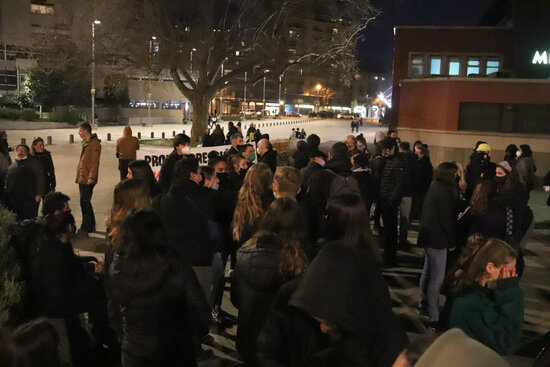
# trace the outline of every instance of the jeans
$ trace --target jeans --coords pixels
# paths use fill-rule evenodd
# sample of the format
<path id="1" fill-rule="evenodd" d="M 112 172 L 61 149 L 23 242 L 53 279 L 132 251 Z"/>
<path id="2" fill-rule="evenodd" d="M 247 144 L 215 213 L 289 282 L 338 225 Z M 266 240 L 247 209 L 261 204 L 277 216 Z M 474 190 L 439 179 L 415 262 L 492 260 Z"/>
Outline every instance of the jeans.
<path id="1" fill-rule="evenodd" d="M 121 181 L 125 180 L 128 173 L 128 166 L 131 161 L 132 160 L 120 159 L 119 158 L 119 162 L 118 169 L 120 173 L 120 179 Z"/>
<path id="2" fill-rule="evenodd" d="M 409 195 L 409 197 L 403 197 L 400 204 L 399 209 L 399 242 L 402 246 L 407 243 L 408 231 L 410 220 L 409 221 L 411 210 L 411 205 L 412 199 Z"/>
<path id="3" fill-rule="evenodd" d="M 383 256 L 385 261 L 389 263 L 395 262 L 397 250 L 397 222 L 399 203 L 392 203 L 381 198 L 380 202 L 380 206 L 384 227 L 384 252 Z"/>
<path id="4" fill-rule="evenodd" d="M 80 203 L 82 214 L 82 221 L 81 225 L 80 230 L 87 233 L 94 232 L 95 230 L 95 217 L 93 209 L 91 204 L 91 200 L 95 184 L 90 185 L 86 184 L 79 184 L 80 199 Z"/>
<path id="5" fill-rule="evenodd" d="M 446 268 L 447 254 L 447 249 L 437 249 L 427 248 L 425 252 L 425 258 L 423 270 L 420 280 L 421 298 L 421 303 L 427 305 L 430 321 L 439 321 L 439 316 L 440 312 L 439 305 L 439 298 L 440 290 L 444 280 Z"/>

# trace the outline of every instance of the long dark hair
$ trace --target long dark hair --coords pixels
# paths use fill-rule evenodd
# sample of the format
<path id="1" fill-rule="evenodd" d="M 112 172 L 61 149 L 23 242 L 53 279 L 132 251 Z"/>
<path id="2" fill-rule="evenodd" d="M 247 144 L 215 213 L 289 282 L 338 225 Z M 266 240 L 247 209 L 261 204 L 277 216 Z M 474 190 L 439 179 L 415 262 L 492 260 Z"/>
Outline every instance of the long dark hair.
<path id="1" fill-rule="evenodd" d="M 118 236 L 115 241 L 115 250 L 118 254 L 125 265 L 125 270 L 129 275 L 141 273 L 146 270 L 151 261 L 155 261 L 160 255 L 168 250 L 166 233 L 160 217 L 153 210 L 147 209 L 139 209 L 133 211 L 127 215 L 121 225 Z"/>
<path id="2" fill-rule="evenodd" d="M 339 241 L 345 245 L 360 249 L 365 249 L 371 252 L 378 261 L 379 259 L 376 243 L 370 232 L 370 219 L 363 201 L 360 196 L 352 195 L 341 195 L 334 198 L 330 199 L 327 205 L 327 224 L 328 234 L 327 239 L 331 241 Z"/>
<path id="3" fill-rule="evenodd" d="M 307 266 L 308 261 L 303 250 L 306 239 L 306 225 L 303 212 L 298 204 L 294 199 L 288 198 L 279 198 L 272 203 L 266 212 L 260 223 L 257 233 L 248 241 L 242 247 L 248 247 L 255 243 L 257 238 L 265 234 L 275 234 L 280 238 L 283 243 L 283 249 L 281 255 L 279 270 L 284 275 L 293 277 L 302 273 Z"/>
<path id="4" fill-rule="evenodd" d="M 436 169 L 434 173 L 434 181 L 441 184 L 453 192 L 457 192 L 456 174 L 458 170 L 458 166 L 451 162 L 442 162 Z"/>
<path id="5" fill-rule="evenodd" d="M 496 196 L 497 191 L 497 187 L 494 180 L 485 179 L 476 185 L 470 200 L 470 208 L 473 214 L 477 215 L 481 215 L 485 214 L 488 210 L 491 204 L 494 200 Z"/>
<path id="6" fill-rule="evenodd" d="M 486 265 L 491 262 L 497 267 L 504 265 L 511 258 L 517 259 L 518 254 L 508 243 L 496 238 L 484 238 L 479 234 L 474 234 L 468 238 L 467 246 L 465 247 L 455 268 L 448 274 L 445 287 L 448 291 L 451 297 L 455 297 L 465 292 L 470 291 L 476 287 L 486 271 Z"/>
<path id="7" fill-rule="evenodd" d="M 128 164 L 128 168 L 132 171 L 132 178 L 140 180 L 146 184 L 149 188 L 150 194 L 153 198 L 159 191 L 157 181 L 151 168 L 149 164 L 144 160 L 134 160 Z"/>
<path id="8" fill-rule="evenodd" d="M 516 154 L 518 150 L 518 147 L 514 144 L 510 144 L 506 147 L 505 152 L 504 159 L 502 160 L 509 161 L 515 161 L 516 159 Z"/>
<path id="9" fill-rule="evenodd" d="M 520 158 L 523 157 L 532 157 L 532 151 L 530 146 L 526 144 L 522 144 L 524 145 L 520 145 L 519 148 L 521 149 L 522 153 Z"/>

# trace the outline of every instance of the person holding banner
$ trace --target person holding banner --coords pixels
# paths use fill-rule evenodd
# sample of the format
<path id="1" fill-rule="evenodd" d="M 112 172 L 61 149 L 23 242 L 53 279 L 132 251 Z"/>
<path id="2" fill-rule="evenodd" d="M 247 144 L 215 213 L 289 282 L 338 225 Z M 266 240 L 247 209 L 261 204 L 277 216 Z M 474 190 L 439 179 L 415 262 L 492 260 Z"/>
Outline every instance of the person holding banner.
<path id="1" fill-rule="evenodd" d="M 181 160 L 184 155 L 190 155 L 190 138 L 186 135 L 182 134 L 178 134 L 174 137 L 173 144 L 174 150 L 166 157 L 163 165 L 162 165 L 159 177 L 159 183 L 163 191 L 167 192 L 170 187 L 171 182 L 174 175 L 175 166 L 177 162 Z"/>

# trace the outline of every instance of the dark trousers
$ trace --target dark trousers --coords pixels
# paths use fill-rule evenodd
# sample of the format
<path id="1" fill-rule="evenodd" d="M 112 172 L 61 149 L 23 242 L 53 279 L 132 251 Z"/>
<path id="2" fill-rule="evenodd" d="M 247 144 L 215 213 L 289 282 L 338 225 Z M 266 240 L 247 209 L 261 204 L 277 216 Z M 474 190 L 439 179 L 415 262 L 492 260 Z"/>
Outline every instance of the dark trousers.
<path id="1" fill-rule="evenodd" d="M 126 179 L 128 172 L 128 166 L 131 161 L 129 160 L 123 159 L 119 159 L 119 163 L 118 167 L 120 174 L 120 180 L 122 181 Z"/>
<path id="2" fill-rule="evenodd" d="M 91 204 L 91 200 L 95 184 L 90 185 L 84 184 L 79 184 L 80 199 L 80 203 L 82 214 L 82 221 L 81 225 L 80 230 L 89 233 L 95 231 L 95 217 L 93 209 Z"/>
<path id="3" fill-rule="evenodd" d="M 394 262 L 396 257 L 397 250 L 398 228 L 398 212 L 400 200 L 396 203 L 392 203 L 382 199 L 380 201 L 380 206 L 384 227 L 384 253 L 383 257 L 386 262 Z"/>

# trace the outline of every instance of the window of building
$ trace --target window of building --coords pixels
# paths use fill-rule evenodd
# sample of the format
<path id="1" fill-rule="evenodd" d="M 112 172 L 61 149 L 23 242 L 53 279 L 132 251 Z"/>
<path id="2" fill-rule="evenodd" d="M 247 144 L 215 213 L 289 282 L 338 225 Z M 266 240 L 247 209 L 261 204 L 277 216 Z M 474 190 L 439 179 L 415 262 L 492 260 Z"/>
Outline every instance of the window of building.
<path id="1" fill-rule="evenodd" d="M 424 71 L 424 62 L 423 57 L 418 55 L 419 56 L 412 56 L 411 63 L 411 69 L 410 74 L 413 76 L 418 76 L 423 75 Z"/>
<path id="2" fill-rule="evenodd" d="M 50 4 L 45 4 L 31 3 L 30 8 L 31 13 L 40 14 L 50 14 L 48 15 L 54 14 L 54 6 Z"/>
<path id="3" fill-rule="evenodd" d="M 162 109 L 181 109 L 182 107 L 182 101 L 175 101 L 165 100 L 161 102 Z"/>
<path id="4" fill-rule="evenodd" d="M 431 57 L 430 60 L 430 74 L 433 75 L 440 75 L 441 73 L 441 61 L 442 61 L 441 57 Z"/>
<path id="5" fill-rule="evenodd" d="M 458 57 L 450 57 L 449 60 L 449 66 L 448 75 L 453 76 L 461 75 L 460 74 L 460 58 Z"/>
<path id="6" fill-rule="evenodd" d="M 467 63 L 467 76 L 474 74 L 479 74 L 480 72 L 480 63 L 479 58 L 475 57 L 469 57 Z"/>
<path id="7" fill-rule="evenodd" d="M 486 63 L 486 75 L 487 75 L 498 72 L 499 70 L 500 65 L 500 61 L 495 59 L 488 59 Z"/>
<path id="8" fill-rule="evenodd" d="M 130 108 L 147 108 L 148 100 L 144 99 L 140 100 L 130 100 L 129 105 Z M 149 100 L 149 104 L 151 109 L 157 109 L 159 105 L 159 101 L 157 100 Z"/>

